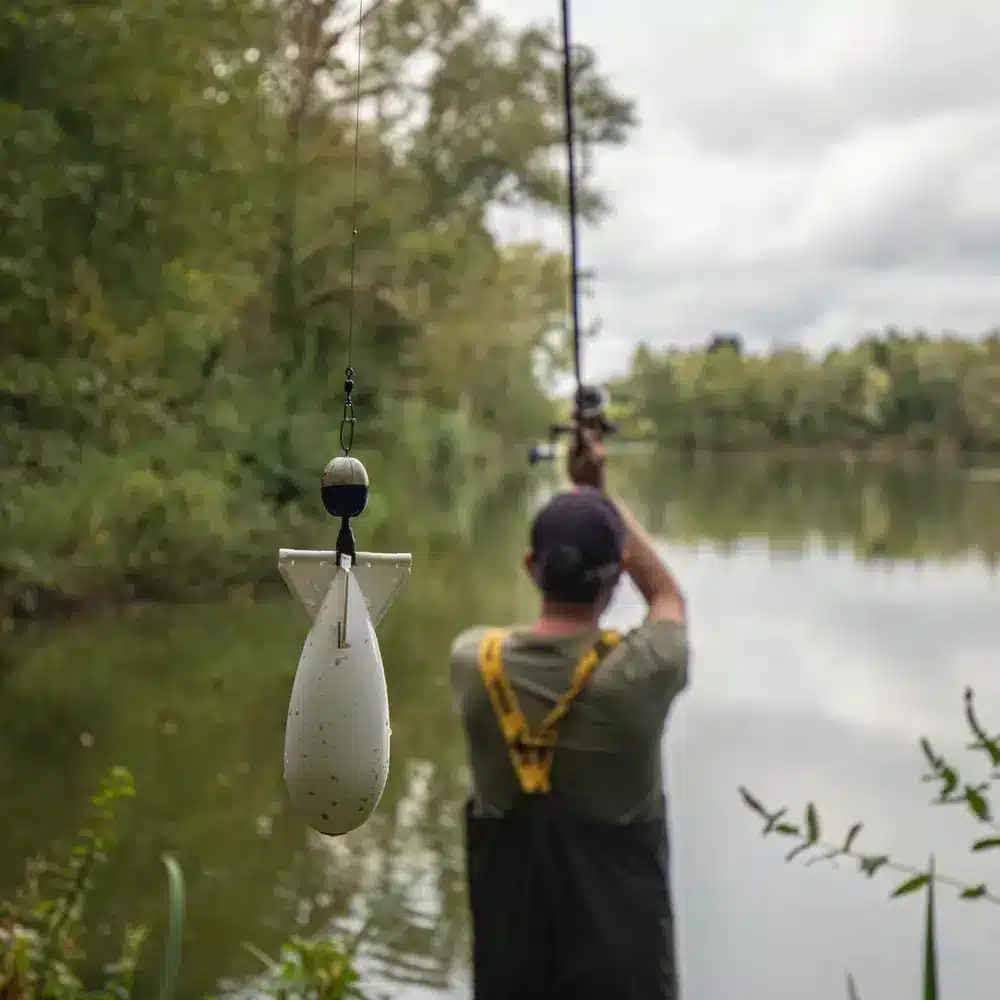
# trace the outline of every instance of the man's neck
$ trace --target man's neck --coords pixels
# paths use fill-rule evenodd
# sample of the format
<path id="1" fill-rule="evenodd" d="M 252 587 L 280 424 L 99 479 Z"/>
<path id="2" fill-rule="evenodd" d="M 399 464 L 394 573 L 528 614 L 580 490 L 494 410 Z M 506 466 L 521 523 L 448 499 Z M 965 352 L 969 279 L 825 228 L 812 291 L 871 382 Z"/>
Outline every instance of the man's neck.
<path id="1" fill-rule="evenodd" d="M 599 612 L 595 607 L 566 604 L 558 604 L 554 602 L 544 602 L 539 616 L 533 627 L 535 634 L 552 635 L 567 635 L 597 627 L 599 620 Z"/>

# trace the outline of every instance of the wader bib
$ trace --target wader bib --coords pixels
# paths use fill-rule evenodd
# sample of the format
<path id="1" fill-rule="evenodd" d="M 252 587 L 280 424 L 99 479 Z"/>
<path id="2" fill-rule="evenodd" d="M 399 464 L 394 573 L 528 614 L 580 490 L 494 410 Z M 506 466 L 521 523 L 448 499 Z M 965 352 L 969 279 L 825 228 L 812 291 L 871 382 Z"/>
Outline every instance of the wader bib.
<path id="1" fill-rule="evenodd" d="M 516 804 L 499 818 L 477 815 L 471 799 L 466 807 L 466 841 L 468 886 L 473 928 L 474 999 L 481 1000 L 674 1000 L 678 997 L 667 859 L 667 831 L 665 819 L 619 825 L 587 821 L 551 792 L 550 780 L 557 726 L 601 659 L 621 638 L 609 631 L 575 665 L 572 682 L 535 734 L 531 732 L 502 664 L 503 631 L 488 632 L 479 646 L 478 665 L 521 788 Z"/>

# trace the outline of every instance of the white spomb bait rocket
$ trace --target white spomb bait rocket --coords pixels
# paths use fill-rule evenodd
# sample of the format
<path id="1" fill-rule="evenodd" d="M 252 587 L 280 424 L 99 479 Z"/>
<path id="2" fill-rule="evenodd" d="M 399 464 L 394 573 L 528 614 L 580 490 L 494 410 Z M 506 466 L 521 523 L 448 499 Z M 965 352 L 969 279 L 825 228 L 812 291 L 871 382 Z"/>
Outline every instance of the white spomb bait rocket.
<path id="1" fill-rule="evenodd" d="M 280 550 L 278 562 L 281 575 L 312 621 L 299 659 L 286 722 L 284 776 L 290 800 L 307 824 L 320 833 L 333 836 L 345 834 L 363 825 L 377 806 L 387 781 L 390 753 L 390 725 L 386 683 L 376 627 L 410 575 L 411 554 L 357 553 L 349 521 L 364 510 L 368 496 L 368 475 L 362 463 L 344 455 L 329 463 L 323 477 L 323 501 L 328 512 L 342 521 L 336 550 Z"/>

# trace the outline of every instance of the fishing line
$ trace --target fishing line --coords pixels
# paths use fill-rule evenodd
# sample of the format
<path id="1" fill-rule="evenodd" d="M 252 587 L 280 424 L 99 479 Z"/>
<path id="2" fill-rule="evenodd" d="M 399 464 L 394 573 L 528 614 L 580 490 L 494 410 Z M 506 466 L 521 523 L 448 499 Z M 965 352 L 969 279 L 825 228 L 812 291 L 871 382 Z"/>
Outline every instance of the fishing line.
<path id="1" fill-rule="evenodd" d="M 355 295 L 358 224 L 358 193 L 360 154 L 361 110 L 362 91 L 361 84 L 361 74 L 363 54 L 363 24 L 365 16 L 364 0 L 358 2 L 356 69 L 354 140 L 349 271 L 348 342 L 344 389 L 345 394 L 343 415 L 340 431 L 340 442 L 345 454 L 349 456 L 353 443 L 356 423 L 352 399 L 354 370 L 352 365 L 355 318 Z"/>

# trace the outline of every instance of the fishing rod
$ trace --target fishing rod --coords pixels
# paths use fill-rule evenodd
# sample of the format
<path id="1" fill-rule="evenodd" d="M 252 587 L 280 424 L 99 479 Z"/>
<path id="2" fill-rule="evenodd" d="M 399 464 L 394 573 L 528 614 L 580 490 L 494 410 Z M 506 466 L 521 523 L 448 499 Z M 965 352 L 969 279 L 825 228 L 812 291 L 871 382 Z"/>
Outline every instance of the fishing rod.
<path id="1" fill-rule="evenodd" d="M 569 287 L 571 328 L 576 389 L 574 396 L 574 424 L 556 423 L 550 426 L 548 442 L 533 444 L 529 452 L 529 461 L 532 465 L 555 457 L 558 439 L 575 431 L 578 436 L 584 427 L 595 428 L 602 436 L 616 433 L 617 425 L 606 416 L 610 401 L 606 390 L 597 386 L 584 384 L 582 377 L 582 327 L 580 313 L 579 223 L 576 162 L 570 0 L 561 0 L 563 103 L 568 170 L 568 218 L 570 261 Z"/>

